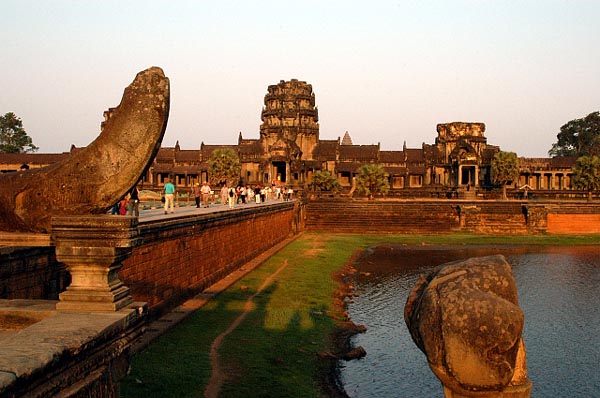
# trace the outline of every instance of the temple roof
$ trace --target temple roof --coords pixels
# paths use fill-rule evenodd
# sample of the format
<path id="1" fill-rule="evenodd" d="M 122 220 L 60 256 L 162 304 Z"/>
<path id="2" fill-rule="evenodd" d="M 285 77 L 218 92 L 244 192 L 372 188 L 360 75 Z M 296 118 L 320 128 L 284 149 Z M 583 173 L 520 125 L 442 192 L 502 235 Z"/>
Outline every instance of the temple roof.
<path id="1" fill-rule="evenodd" d="M 363 164 L 359 162 L 339 162 L 336 166 L 337 172 L 356 172 L 358 168 Z"/>
<path id="2" fill-rule="evenodd" d="M 371 161 L 378 161 L 379 145 L 345 145 L 339 147 L 340 160 Z"/>
<path id="3" fill-rule="evenodd" d="M 181 161 L 196 162 L 200 161 L 200 151 L 198 150 L 180 150 L 175 153 L 176 159 L 177 161 Z"/>
<path id="4" fill-rule="evenodd" d="M 550 164 L 552 168 L 572 168 L 578 158 L 575 156 L 558 156 L 556 157 L 550 158 Z"/>
<path id="5" fill-rule="evenodd" d="M 407 148 L 404 152 L 406 153 L 406 157 L 408 162 L 419 162 L 424 161 L 424 155 L 422 149 L 418 148 L 418 149 Z"/>
<path id="6" fill-rule="evenodd" d="M 173 161 L 175 158 L 175 148 L 173 147 L 161 147 L 158 151 L 155 160 L 157 162 L 167 161 L 168 162 Z"/>
<path id="7" fill-rule="evenodd" d="M 32 165 L 33 164 L 38 164 L 43 165 L 55 163 L 64 159 L 70 155 L 67 151 L 62 153 L 53 154 L 35 153 L 0 153 L 0 164 L 22 164 L 24 163 Z"/>
<path id="8" fill-rule="evenodd" d="M 379 154 L 381 163 L 401 163 L 405 161 L 405 155 L 404 151 L 380 151 Z"/>
<path id="9" fill-rule="evenodd" d="M 328 160 L 335 160 L 337 157 L 337 153 L 339 144 L 339 140 L 319 140 L 318 144 L 313 151 L 313 158 L 317 159 Z"/>

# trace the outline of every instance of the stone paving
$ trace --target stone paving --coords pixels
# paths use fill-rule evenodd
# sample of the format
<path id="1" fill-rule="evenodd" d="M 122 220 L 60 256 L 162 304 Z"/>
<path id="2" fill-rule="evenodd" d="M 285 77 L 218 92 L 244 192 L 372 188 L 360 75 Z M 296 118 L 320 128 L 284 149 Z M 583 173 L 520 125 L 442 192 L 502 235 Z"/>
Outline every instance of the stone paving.
<path id="1" fill-rule="evenodd" d="M 163 207 L 158 208 L 154 207 L 150 209 L 144 210 L 141 208 L 144 204 L 144 202 L 141 203 L 139 218 L 140 222 L 167 218 L 171 218 L 183 215 L 189 216 L 195 214 L 206 214 L 215 212 L 228 211 L 244 208 L 248 208 L 266 206 L 282 202 L 274 199 L 258 204 L 254 202 L 243 204 L 236 204 L 233 209 L 230 209 L 228 205 L 224 205 L 220 203 L 211 203 L 208 208 L 203 207 L 197 208 L 196 207 L 193 201 L 181 201 L 175 204 L 174 213 L 169 212 L 165 215 Z"/>

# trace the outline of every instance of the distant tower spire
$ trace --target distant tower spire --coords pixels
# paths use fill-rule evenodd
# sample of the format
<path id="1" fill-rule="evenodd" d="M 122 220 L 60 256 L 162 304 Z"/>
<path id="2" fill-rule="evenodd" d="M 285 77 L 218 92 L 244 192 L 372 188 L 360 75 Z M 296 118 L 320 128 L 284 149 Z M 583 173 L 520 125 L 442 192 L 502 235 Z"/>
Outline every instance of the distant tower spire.
<path id="1" fill-rule="evenodd" d="M 349 131 L 346 131 L 341 143 L 341 145 L 353 145 L 352 140 L 348 132 Z"/>

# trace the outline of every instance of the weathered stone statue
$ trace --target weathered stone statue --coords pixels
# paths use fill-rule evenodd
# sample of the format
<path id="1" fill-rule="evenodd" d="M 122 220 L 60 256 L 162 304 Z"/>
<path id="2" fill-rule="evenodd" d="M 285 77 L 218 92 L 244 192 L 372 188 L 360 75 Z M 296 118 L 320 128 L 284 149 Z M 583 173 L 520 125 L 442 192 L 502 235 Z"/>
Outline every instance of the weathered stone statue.
<path id="1" fill-rule="evenodd" d="M 43 168 L 0 175 L 0 231 L 50 232 L 52 216 L 102 214 L 127 193 L 146 171 L 159 149 L 167 124 L 169 109 L 169 81 L 159 67 L 153 67 L 139 73 L 131 84 L 126 88 L 120 105 L 106 112 L 100 136 L 87 147 L 73 152 L 71 156 L 63 161 Z"/>
<path id="2" fill-rule="evenodd" d="M 404 316 L 414 342 L 426 355 L 430 368 L 443 384 L 446 397 L 459 398 L 468 397 L 521 398 L 530 397 L 531 383 L 527 377 L 525 348 L 522 337 L 524 315 L 518 304 L 517 292 L 510 266 L 502 256 L 497 255 L 444 264 L 418 281 L 410 294 L 405 307 Z"/>

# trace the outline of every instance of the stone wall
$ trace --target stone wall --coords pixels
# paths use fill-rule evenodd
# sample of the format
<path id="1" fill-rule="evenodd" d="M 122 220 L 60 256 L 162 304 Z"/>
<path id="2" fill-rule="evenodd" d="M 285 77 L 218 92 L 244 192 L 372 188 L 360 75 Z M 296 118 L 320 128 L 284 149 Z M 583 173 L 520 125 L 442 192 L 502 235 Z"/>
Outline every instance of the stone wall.
<path id="1" fill-rule="evenodd" d="M 564 234 L 597 233 L 600 233 L 600 204 L 595 206 L 575 205 L 567 204 L 569 205 L 553 206 L 549 209 L 547 224 L 547 233 Z"/>
<path id="2" fill-rule="evenodd" d="M 479 201 L 457 200 L 424 200 L 420 201 L 402 200 L 377 200 L 373 201 L 341 199 L 318 199 L 309 201 L 306 205 L 306 218 L 305 222 L 307 230 L 345 233 L 396 234 L 445 234 L 455 232 L 464 232 L 488 234 L 569 233 L 600 233 L 600 203 L 581 202 L 575 205 L 553 204 L 529 201 Z"/>
<path id="3" fill-rule="evenodd" d="M 35 248 L 0 248 L 0 299 L 33 299 L 58 300 L 58 294 L 70 283 L 70 277 L 64 265 L 56 262 L 54 251 L 53 247 L 39 247 Z"/>
<path id="4" fill-rule="evenodd" d="M 158 217 L 158 219 L 139 222 L 142 244 L 135 248 L 131 257 L 125 260 L 119 274 L 120 278 L 131 290 L 131 294 L 136 301 L 147 302 L 153 312 L 171 308 L 220 279 L 246 262 L 297 231 L 299 227 L 299 206 L 297 202 L 283 202 L 264 207 L 242 208 L 200 215 L 171 218 Z M 63 292 L 70 282 L 70 276 L 63 264 L 56 261 L 54 247 L 25 247 L 21 248 L 2 248 L 0 252 L 0 299 L 30 299 L 57 300 L 59 293 Z"/>
<path id="5" fill-rule="evenodd" d="M 141 236 L 143 244 L 133 250 L 132 256 L 123 262 L 123 267 L 120 272 L 120 278 L 131 290 L 134 300 L 147 302 L 152 312 L 159 312 L 172 307 L 186 298 L 193 296 L 296 231 L 298 203 L 284 202 L 279 204 L 255 208 L 243 208 L 193 216 L 147 221 L 140 223 Z"/>

